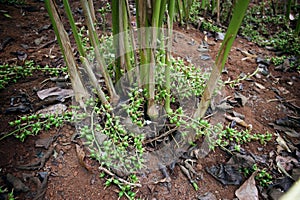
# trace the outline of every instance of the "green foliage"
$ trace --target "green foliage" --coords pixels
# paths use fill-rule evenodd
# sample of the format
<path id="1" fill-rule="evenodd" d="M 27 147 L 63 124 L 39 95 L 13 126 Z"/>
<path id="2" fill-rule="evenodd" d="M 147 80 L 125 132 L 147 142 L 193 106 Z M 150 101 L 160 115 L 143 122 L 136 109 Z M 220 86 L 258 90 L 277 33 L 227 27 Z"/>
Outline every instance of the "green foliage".
<path id="1" fill-rule="evenodd" d="M 255 164 L 250 168 L 242 168 L 241 170 L 244 174 L 247 177 L 251 175 L 252 173 L 256 172 L 255 180 L 259 183 L 259 185 L 263 187 L 268 187 L 271 183 L 272 185 L 272 179 L 273 179 L 272 175 L 268 172 L 267 171 L 266 169 L 262 169 L 257 166 L 257 164 Z"/>
<path id="2" fill-rule="evenodd" d="M 189 15 L 189 19 L 192 24 L 196 25 L 200 22 L 200 18 L 201 2 L 199 1 L 193 1 L 192 5 L 191 6 Z"/>
<path id="3" fill-rule="evenodd" d="M 85 103 L 93 109 L 93 114 L 86 116 L 86 120 L 94 121 L 94 114 L 103 118 L 103 123 L 91 123 L 91 125 L 83 125 L 80 129 L 81 137 L 85 139 L 85 143 L 88 147 L 90 151 L 90 157 L 95 159 L 107 167 L 111 169 L 112 168 L 119 170 L 127 174 L 129 174 L 141 169 L 143 162 L 144 162 L 142 157 L 144 150 L 142 144 L 143 136 L 142 134 L 136 135 L 136 133 L 133 133 L 126 129 L 123 123 L 121 122 L 125 121 L 118 116 L 115 116 L 112 112 L 112 108 L 108 105 L 102 105 L 98 107 L 93 99 L 91 99 Z M 99 141 L 99 137 L 106 138 Z"/>
<path id="4" fill-rule="evenodd" d="M 145 97 L 147 93 L 146 91 L 142 89 L 134 88 L 128 93 L 129 100 L 128 104 L 124 104 L 123 107 L 126 111 L 126 112 L 129 116 L 134 124 L 139 125 L 137 126 L 142 127 L 143 126 L 145 122 L 144 113 L 144 109 Z"/>
<path id="5" fill-rule="evenodd" d="M 13 190 L 9 193 L 8 194 L 8 200 L 15 200 L 13 192 Z"/>
<path id="6" fill-rule="evenodd" d="M 56 76 L 62 73 L 66 73 L 67 69 L 68 68 L 51 68 L 48 66 L 42 67 L 38 65 L 34 64 L 34 61 L 30 60 L 25 62 L 23 66 L 15 65 L 4 64 L 0 65 L 0 89 L 2 89 L 6 87 L 9 83 L 16 83 L 19 79 L 24 78 L 30 76 L 32 76 L 34 71 L 39 71 L 43 72 L 48 73 L 51 75 L 55 75 Z"/>
<path id="7" fill-rule="evenodd" d="M 9 194 L 7 189 L 8 188 L 3 189 L 1 185 L 0 188 L 0 194 L 4 193 L 8 193 L 7 195 L 7 200 L 15 200 L 13 192 L 13 188 L 11 192 L 10 191 Z"/>
<path id="8" fill-rule="evenodd" d="M 112 184 L 116 185 L 119 189 L 119 193 L 118 194 L 119 198 L 125 196 L 130 200 L 134 200 L 137 193 L 133 192 L 133 188 L 129 185 L 121 182 L 117 179 L 113 178 L 108 178 L 105 183 L 105 186 L 108 187 L 112 185 Z M 134 174 L 129 177 L 129 178 L 133 183 L 137 182 L 137 178 Z"/>
<path id="9" fill-rule="evenodd" d="M 271 183 L 272 185 L 272 179 L 273 179 L 272 175 L 265 170 L 266 169 L 260 169 L 262 170 L 258 170 L 258 173 L 256 177 L 255 178 L 259 183 L 261 186 L 266 187 L 270 185 Z"/>
<path id="10" fill-rule="evenodd" d="M 48 114 L 44 115 L 42 114 L 36 115 L 38 114 L 26 115 L 22 116 L 17 119 L 8 123 L 12 127 L 14 127 L 14 131 L 11 132 L 6 134 L 2 137 L 0 139 L 1 140 L 8 136 L 13 135 L 17 138 L 22 142 L 30 135 L 36 135 L 40 133 L 43 130 L 47 131 L 54 127 L 59 127 L 65 123 L 63 122 L 68 122 L 72 121 L 72 117 L 73 113 L 71 112 L 65 112 L 64 114 L 58 115 L 52 114 Z"/>
<path id="11" fill-rule="evenodd" d="M 170 66 L 171 92 L 171 103 L 175 103 L 176 99 L 180 100 L 194 96 L 200 97 L 204 90 L 206 82 L 209 78 L 209 74 L 207 71 L 203 71 L 200 67 L 196 67 L 191 64 L 185 64 L 184 60 L 180 58 L 171 58 L 172 65 Z M 158 103 L 159 101 L 163 101 L 167 94 L 164 85 L 165 87 L 164 69 L 163 67 L 157 67 L 156 74 L 156 87 L 157 87 L 155 99 Z M 159 62 L 158 66 L 163 66 L 163 62 Z"/>
<path id="12" fill-rule="evenodd" d="M 212 125 L 208 122 L 205 120 L 199 120 L 201 121 L 196 121 L 190 125 L 191 127 L 195 129 L 198 136 L 206 136 L 209 141 L 211 150 L 215 148 L 215 146 L 219 146 L 223 148 L 227 148 L 228 145 L 233 144 L 236 151 L 240 151 L 240 148 L 242 144 L 248 143 L 254 141 L 258 141 L 263 145 L 264 145 L 269 141 L 271 140 L 272 136 L 272 134 L 268 133 L 268 132 L 264 134 L 258 133 L 252 134 L 251 135 L 250 130 L 239 130 L 228 127 L 224 128 L 221 124 Z"/>
<path id="13" fill-rule="evenodd" d="M 286 58 L 286 56 L 276 56 L 271 58 L 271 62 L 276 66 L 277 66 L 284 63 L 284 61 Z"/>
<path id="14" fill-rule="evenodd" d="M 201 30 L 209 31 L 214 32 L 220 32 L 223 30 L 217 26 L 213 25 L 211 22 L 207 21 L 202 21 L 201 24 L 200 29 L 201 27 Z"/>
<path id="15" fill-rule="evenodd" d="M 193 1 L 193 2 L 190 9 L 189 16 L 189 22 L 196 26 L 200 25 L 200 29 L 202 30 L 214 32 L 220 32 L 222 31 L 221 28 L 220 28 L 212 23 L 213 22 L 208 21 L 202 17 L 200 16 L 202 15 L 201 11 L 204 11 L 200 8 L 202 8 L 201 3 L 200 1 Z"/>
<path id="16" fill-rule="evenodd" d="M 271 140 L 272 136 L 273 135 L 269 133 L 263 134 L 250 134 L 250 132 L 248 129 L 246 130 L 239 131 L 235 129 L 227 127 L 226 129 L 222 131 L 218 134 L 218 138 L 216 142 L 218 145 L 222 146 L 226 146 L 230 143 L 234 143 L 235 145 L 235 149 L 236 151 L 240 151 L 240 145 L 246 143 L 253 141 L 260 141 L 261 144 L 266 144 L 266 142 Z"/>
<path id="17" fill-rule="evenodd" d="M 99 9 L 98 10 L 98 11 L 101 15 L 102 22 L 101 23 L 104 33 L 106 30 L 106 21 L 107 23 L 106 17 L 107 13 L 110 13 L 111 12 L 111 8 L 110 3 L 107 3 Z"/>
<path id="18" fill-rule="evenodd" d="M 300 39 L 298 36 L 294 34 L 295 30 L 290 25 L 290 21 L 286 18 L 284 14 L 278 14 L 274 15 L 271 5 L 266 5 L 263 1 L 261 3 L 250 8 L 245 16 L 241 29 L 241 34 L 245 37 L 261 46 L 270 46 L 275 48 L 280 51 L 293 54 L 298 55 L 300 54 L 300 45 L 299 47 Z"/>

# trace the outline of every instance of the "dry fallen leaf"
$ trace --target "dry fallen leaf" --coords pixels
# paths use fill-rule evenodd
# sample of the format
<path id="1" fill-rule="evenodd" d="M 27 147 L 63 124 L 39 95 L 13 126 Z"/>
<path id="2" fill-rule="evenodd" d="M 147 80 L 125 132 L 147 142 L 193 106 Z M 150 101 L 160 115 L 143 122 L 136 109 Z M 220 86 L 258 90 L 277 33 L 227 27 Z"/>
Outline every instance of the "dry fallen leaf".
<path id="1" fill-rule="evenodd" d="M 238 190 L 236 190 L 235 194 L 238 198 L 240 200 L 258 200 L 258 191 L 255 182 L 255 177 L 256 173 L 253 173 L 250 178 L 243 183 Z"/>
<path id="2" fill-rule="evenodd" d="M 276 140 L 277 143 L 285 150 L 289 152 L 291 152 L 291 151 L 283 138 L 278 134 L 278 136 Z"/>
<path id="3" fill-rule="evenodd" d="M 296 159 L 290 156 L 283 157 L 283 156 L 278 155 L 276 158 L 276 163 L 278 163 L 279 162 L 282 167 L 287 171 L 289 171 L 293 169 L 293 164 L 297 164 L 299 162 Z"/>
<path id="4" fill-rule="evenodd" d="M 247 128 L 252 129 L 252 125 L 250 124 L 248 124 L 243 120 L 238 117 L 233 117 L 229 115 L 225 115 L 227 114 L 223 115 L 225 116 L 225 118 L 231 121 L 236 121 L 236 123 Z"/>
<path id="5" fill-rule="evenodd" d="M 66 98 L 72 96 L 73 96 L 73 90 L 71 89 L 64 89 L 57 87 L 51 87 L 53 88 L 49 88 L 42 90 L 38 91 L 37 94 L 40 99 L 43 100 L 48 97 L 53 96 L 60 96 L 62 98 Z"/>
<path id="6" fill-rule="evenodd" d="M 84 160 L 86 156 L 84 151 L 83 148 L 76 144 L 76 154 L 80 165 L 82 166 L 89 171 L 91 171 L 90 166 L 87 165 L 84 161 Z"/>

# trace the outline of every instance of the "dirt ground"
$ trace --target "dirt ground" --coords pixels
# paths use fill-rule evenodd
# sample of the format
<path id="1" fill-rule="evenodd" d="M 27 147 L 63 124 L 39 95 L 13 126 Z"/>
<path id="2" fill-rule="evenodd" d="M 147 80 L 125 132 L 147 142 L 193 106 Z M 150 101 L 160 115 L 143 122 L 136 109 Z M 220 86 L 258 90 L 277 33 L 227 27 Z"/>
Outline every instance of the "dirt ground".
<path id="1" fill-rule="evenodd" d="M 116 186 L 104 187 L 105 179 L 99 178 L 100 171 L 98 169 L 99 164 L 95 161 L 86 158 L 84 162 L 88 163 L 89 169 L 81 165 L 77 155 L 76 146 L 72 139 L 75 129 L 72 124 L 67 124 L 62 127 L 43 132 L 37 136 L 28 137 L 23 143 L 11 136 L 6 138 L 0 142 L 0 186 L 11 188 L 4 177 L 9 173 L 23 180 L 28 176 L 36 177 L 39 172 L 48 172 L 48 178 L 43 199 L 118 199 L 118 190 Z M 0 63 L 23 63 L 15 57 L 15 52 L 20 51 L 24 52 L 28 55 L 27 60 L 34 60 L 36 64 L 43 66 L 48 65 L 52 67 L 62 66 L 63 62 L 52 28 L 45 28 L 50 22 L 43 3 L 38 1 L 31 1 L 25 6 L 11 6 L 0 4 L 0 10 L 8 11 L 11 18 L 7 18 L 0 11 L 0 43 L 8 36 L 13 38 L 0 53 Z M 300 74 L 294 71 L 281 72 L 275 70 L 272 64 L 268 67 L 270 76 L 263 75 L 251 77 L 252 80 L 241 81 L 241 85 L 233 87 L 226 85 L 223 91 L 222 97 L 231 96 L 237 91 L 250 99 L 244 106 L 234 107 L 235 111 L 245 115 L 245 123 L 253 125 L 252 133 L 276 133 L 275 129 L 269 124 L 289 115 L 294 116 L 298 114 L 287 106 L 275 96 L 274 87 L 281 97 L 294 105 L 300 106 Z M 235 192 L 239 186 L 223 185 L 206 172 L 206 167 L 226 162 L 231 158 L 229 154 L 218 148 L 213 152 L 209 153 L 206 157 L 198 160 L 194 167 L 195 171 L 202 175 L 197 181 L 200 190 L 196 191 L 177 165 L 172 173 L 170 170 L 171 183 L 154 183 L 164 178 L 163 174 L 158 170 L 138 177 L 143 187 L 134 190 L 139 198 L 152 200 L 157 199 L 205 199 L 203 196 L 207 195 L 207 199 L 213 199 L 210 193 L 217 199 L 235 199 Z M 0 102 L 1 106 L 0 119 L 0 133 L 6 133 L 13 130 L 7 123 L 16 119 L 23 114 L 17 113 L 6 114 L 5 110 L 10 106 L 11 97 L 20 95 L 22 92 L 27 94 L 33 104 L 39 102 L 35 89 L 40 88 L 43 81 L 49 78 L 49 75 L 38 72 L 29 77 L 20 80 L 16 83 L 9 84 L 5 89 L 0 90 Z M 227 62 L 225 66 L 228 73 L 223 73 L 222 77 L 224 81 L 237 79 L 241 73 L 248 74 L 253 73 L 257 67 L 256 59 L 250 58 L 243 61 L 244 56 L 240 50 L 253 52 L 257 55 L 264 58 L 274 55 L 274 53 L 258 46 L 238 36 L 234 43 Z M 35 147 L 36 141 L 41 138 L 47 138 L 57 134 L 61 134 L 51 145 L 54 149 L 49 158 L 41 169 L 33 170 L 24 170 L 15 167 L 36 161 L 41 153 L 46 154 L 46 149 Z M 266 166 L 274 163 L 274 157 L 270 157 L 270 152 L 276 152 L 277 145 L 275 134 L 267 145 L 262 145 L 258 142 L 253 142 L 242 146 L 247 152 L 267 158 Z M 39 192 L 39 187 L 29 178 L 25 183 L 30 189 L 26 192 L 16 192 L 14 196 L 20 199 L 34 199 Z M 188 30 L 175 24 L 175 30 L 192 38 L 199 44 L 206 38 L 205 34 L 193 28 Z M 173 49 L 176 54 L 199 57 L 197 49 L 191 51 L 191 44 L 180 44 L 179 49 Z M 207 37 L 207 41 L 209 45 L 211 60 L 214 60 L 222 41 L 215 41 L 214 37 Z M 298 138 L 292 140 L 295 145 L 300 143 Z M 193 60 L 196 65 L 202 65 L 201 61 Z M 42 39 L 39 45 L 35 42 L 38 38 Z M 278 177 L 282 177 L 282 174 L 273 172 Z M 231 122 L 223 120 L 226 125 Z M 80 14 L 75 11 L 78 19 Z M 202 144 L 200 139 L 197 143 Z M 205 64 L 210 65 L 209 61 Z"/>

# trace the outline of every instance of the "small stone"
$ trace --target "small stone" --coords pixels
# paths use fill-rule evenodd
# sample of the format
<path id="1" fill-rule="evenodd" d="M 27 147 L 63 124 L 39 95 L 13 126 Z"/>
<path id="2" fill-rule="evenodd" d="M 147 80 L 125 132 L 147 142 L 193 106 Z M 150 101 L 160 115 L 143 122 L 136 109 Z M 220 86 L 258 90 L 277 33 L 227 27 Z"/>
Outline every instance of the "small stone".
<path id="1" fill-rule="evenodd" d="M 255 76 L 257 79 L 261 79 L 262 76 L 260 74 L 256 73 Z"/>
<path id="2" fill-rule="evenodd" d="M 268 66 L 270 65 L 270 61 L 271 60 L 267 59 L 261 57 L 257 57 L 256 60 L 256 61 L 258 64 L 262 64 Z"/>
<path id="3" fill-rule="evenodd" d="M 261 84 L 256 82 L 254 83 L 256 87 L 262 90 L 267 89 Z"/>
<path id="4" fill-rule="evenodd" d="M 29 50 L 29 46 L 26 44 L 20 44 L 21 47 L 27 50 L 28 48 Z"/>
<path id="5" fill-rule="evenodd" d="M 78 175 L 78 173 L 80 172 L 76 171 L 73 173 L 74 177 Z"/>
<path id="6" fill-rule="evenodd" d="M 206 60 L 210 60 L 212 58 L 209 56 L 210 55 L 204 54 L 200 56 L 200 59 L 206 61 Z"/>
<path id="7" fill-rule="evenodd" d="M 265 76 L 267 76 L 269 73 L 267 66 L 263 64 L 258 64 L 258 68 L 260 69 L 258 69 L 261 74 Z"/>
<path id="8" fill-rule="evenodd" d="M 245 119 L 245 115 L 242 114 L 237 112 L 233 111 L 233 115 L 236 117 L 240 117 L 239 118 L 244 120 Z"/>
<path id="9" fill-rule="evenodd" d="M 207 48 L 200 46 L 199 46 L 197 50 L 198 51 L 203 53 L 204 52 L 208 52 L 209 51 L 208 48 Z"/>
<path id="10" fill-rule="evenodd" d="M 69 131 L 68 133 L 67 131 L 65 135 L 68 139 L 70 136 Z"/>
<path id="11" fill-rule="evenodd" d="M 195 45 L 195 41 L 193 39 L 187 43 L 190 45 L 193 46 Z"/>
<path id="12" fill-rule="evenodd" d="M 262 152 L 264 148 L 262 147 L 258 147 L 257 150 L 261 152 L 261 150 Z"/>
<path id="13" fill-rule="evenodd" d="M 218 32 L 215 34 L 215 38 L 216 42 L 218 40 L 224 40 L 225 36 L 225 34 L 220 32 Z"/>
<path id="14" fill-rule="evenodd" d="M 278 87 L 278 89 L 280 92 L 281 93 L 285 95 L 290 93 L 288 90 L 283 87 Z"/>
<path id="15" fill-rule="evenodd" d="M 43 41 L 47 38 L 43 36 L 34 40 L 35 45 L 39 46 L 42 42 Z"/>
<path id="16" fill-rule="evenodd" d="M 200 195 L 196 198 L 198 198 L 198 200 L 217 200 L 217 199 L 213 193 L 209 192 L 206 193 L 202 195 Z M 218 193 L 217 190 L 216 193 Z"/>

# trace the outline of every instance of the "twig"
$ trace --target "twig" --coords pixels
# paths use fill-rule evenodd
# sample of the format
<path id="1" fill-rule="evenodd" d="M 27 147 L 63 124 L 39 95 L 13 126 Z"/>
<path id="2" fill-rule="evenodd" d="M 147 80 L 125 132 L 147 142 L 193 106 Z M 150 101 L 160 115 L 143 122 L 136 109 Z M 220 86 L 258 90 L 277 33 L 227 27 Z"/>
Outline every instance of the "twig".
<path id="1" fill-rule="evenodd" d="M 281 99 L 271 99 L 267 100 L 268 103 L 273 102 L 279 101 L 282 102 L 284 101 Z M 293 99 L 289 100 L 283 100 L 286 102 L 292 102 L 296 101 L 296 99 Z"/>
<path id="2" fill-rule="evenodd" d="M 37 51 L 46 47 L 57 41 L 56 37 L 55 39 L 48 42 L 36 48 Z"/>
<path id="3" fill-rule="evenodd" d="M 49 182 L 47 182 L 49 177 L 48 173 L 41 183 L 39 188 L 37 189 L 37 193 L 34 199 L 32 200 L 40 200 L 44 199 L 44 196 L 46 192 L 47 188 L 47 183 Z"/>
<path id="4" fill-rule="evenodd" d="M 99 170 L 103 171 L 107 174 L 117 179 L 121 182 L 128 185 L 136 187 L 142 187 L 142 185 L 138 183 L 131 183 L 119 177 L 107 169 L 101 166 L 99 166 Z"/>
<path id="5" fill-rule="evenodd" d="M 244 76 L 245 77 L 239 78 L 235 80 L 230 81 L 230 80 L 224 82 L 224 85 L 232 84 L 235 85 L 239 83 L 241 81 L 245 80 L 254 76 L 259 70 L 258 66 L 256 69 L 252 74 Z"/>
<path id="6" fill-rule="evenodd" d="M 164 137 L 168 135 L 179 128 L 176 127 L 172 129 L 171 129 L 168 131 L 154 138 L 144 141 L 143 144 L 147 144 L 157 140 Z"/>

